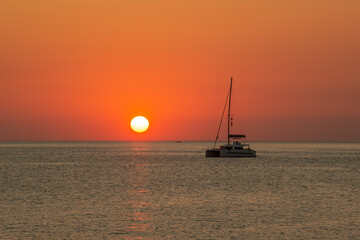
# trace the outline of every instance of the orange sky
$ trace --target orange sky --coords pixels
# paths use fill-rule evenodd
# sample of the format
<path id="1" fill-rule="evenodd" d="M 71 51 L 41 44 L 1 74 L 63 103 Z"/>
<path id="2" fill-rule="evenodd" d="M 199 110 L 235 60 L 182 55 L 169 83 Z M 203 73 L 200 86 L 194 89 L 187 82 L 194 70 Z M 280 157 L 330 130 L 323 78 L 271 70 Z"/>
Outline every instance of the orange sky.
<path id="1" fill-rule="evenodd" d="M 220 116 L 227 92 L 230 77 L 234 76 L 234 92 L 249 140 L 284 141 L 360 141 L 360 0 L 277 1 L 261 0 L 190 1 L 140 0 L 101 0 L 24 1 L 0 1 L 0 140 L 214 140 Z M 144 134 L 132 133 L 129 120 L 136 115 L 143 115 L 150 120 L 150 129 Z"/>

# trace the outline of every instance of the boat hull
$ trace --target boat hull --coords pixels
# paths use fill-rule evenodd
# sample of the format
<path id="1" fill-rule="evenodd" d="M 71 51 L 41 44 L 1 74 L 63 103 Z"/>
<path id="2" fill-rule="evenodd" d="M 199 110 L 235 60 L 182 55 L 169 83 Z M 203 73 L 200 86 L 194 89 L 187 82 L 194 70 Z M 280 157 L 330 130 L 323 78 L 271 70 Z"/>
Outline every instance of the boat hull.
<path id="1" fill-rule="evenodd" d="M 206 157 L 230 157 L 234 158 L 247 157 L 256 157 L 256 151 L 252 150 L 235 150 L 217 149 L 212 149 L 210 150 L 206 150 Z"/>
<path id="2" fill-rule="evenodd" d="M 220 157 L 220 151 L 214 150 L 206 150 L 206 157 Z"/>

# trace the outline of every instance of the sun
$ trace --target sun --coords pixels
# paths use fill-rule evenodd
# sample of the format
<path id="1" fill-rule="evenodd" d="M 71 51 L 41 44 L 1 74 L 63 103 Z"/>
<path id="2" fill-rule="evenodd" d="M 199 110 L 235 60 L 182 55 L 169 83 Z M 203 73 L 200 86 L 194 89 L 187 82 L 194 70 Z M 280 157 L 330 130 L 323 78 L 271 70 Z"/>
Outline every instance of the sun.
<path id="1" fill-rule="evenodd" d="M 130 124 L 133 131 L 140 133 L 145 132 L 148 128 L 149 126 L 149 122 L 145 117 L 141 116 L 136 116 L 131 120 L 131 124 Z"/>

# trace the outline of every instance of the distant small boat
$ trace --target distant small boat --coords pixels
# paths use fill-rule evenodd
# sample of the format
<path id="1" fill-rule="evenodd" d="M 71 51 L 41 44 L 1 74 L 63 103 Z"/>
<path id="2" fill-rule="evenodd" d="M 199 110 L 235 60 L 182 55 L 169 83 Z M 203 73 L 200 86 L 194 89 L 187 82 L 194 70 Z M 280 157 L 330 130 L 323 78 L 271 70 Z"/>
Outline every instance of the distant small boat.
<path id="1" fill-rule="evenodd" d="M 206 157 L 256 157 L 256 151 L 252 149 L 251 149 L 249 144 L 242 143 L 241 140 L 244 139 L 245 141 L 246 136 L 241 134 L 230 134 L 230 119 L 231 101 L 232 83 L 232 79 L 231 77 L 230 85 L 229 94 L 226 101 L 228 100 L 228 119 L 227 128 L 228 132 L 227 136 L 227 144 L 223 145 L 218 148 L 215 148 L 216 142 L 217 142 L 221 125 L 225 110 L 225 107 L 224 109 L 221 120 L 214 146 L 214 148 L 206 150 Z M 236 140 L 231 143 L 230 139 L 231 140 Z"/>

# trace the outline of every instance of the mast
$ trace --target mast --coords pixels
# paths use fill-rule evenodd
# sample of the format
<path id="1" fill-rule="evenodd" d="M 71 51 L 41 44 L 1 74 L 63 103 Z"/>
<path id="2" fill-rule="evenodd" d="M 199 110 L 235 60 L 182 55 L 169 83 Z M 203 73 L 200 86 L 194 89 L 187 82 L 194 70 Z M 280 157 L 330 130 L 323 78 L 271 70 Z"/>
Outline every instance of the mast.
<path id="1" fill-rule="evenodd" d="M 229 101 L 228 116 L 228 144 L 230 144 L 230 136 L 229 138 L 230 134 L 230 111 L 231 99 L 232 83 L 232 76 L 231 78 L 230 86 L 229 97 Z"/>

